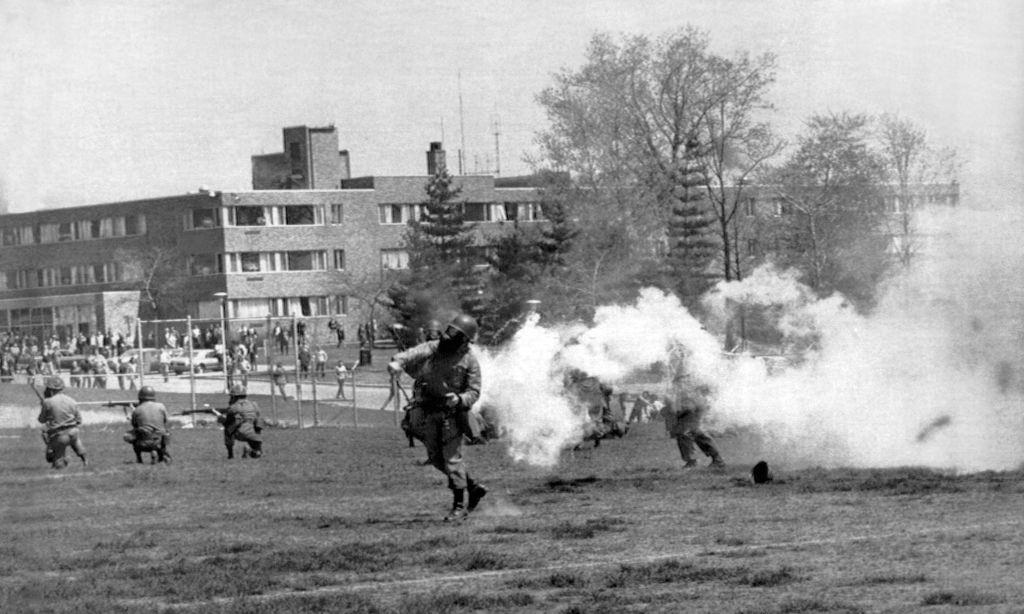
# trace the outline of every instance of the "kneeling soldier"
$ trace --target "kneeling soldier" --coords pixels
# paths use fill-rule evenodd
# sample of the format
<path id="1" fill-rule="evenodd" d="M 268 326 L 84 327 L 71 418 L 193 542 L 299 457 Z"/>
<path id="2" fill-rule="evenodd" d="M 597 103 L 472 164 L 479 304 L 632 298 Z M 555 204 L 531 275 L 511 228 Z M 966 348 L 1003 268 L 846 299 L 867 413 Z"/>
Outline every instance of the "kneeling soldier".
<path id="1" fill-rule="evenodd" d="M 229 406 L 224 414 L 218 417 L 218 422 L 224 425 L 224 440 L 229 460 L 234 458 L 234 443 L 237 439 L 247 445 L 243 450 L 243 457 L 259 458 L 262 454 L 262 439 L 260 435 L 262 427 L 258 405 L 254 402 L 247 400 L 247 392 L 245 387 L 239 384 L 233 384 L 230 390 Z"/>
<path id="2" fill-rule="evenodd" d="M 152 463 L 159 462 L 171 463 L 171 458 L 167 448 L 169 441 L 168 417 L 166 407 L 161 403 L 155 401 L 156 393 L 154 388 L 150 386 L 144 386 L 139 390 L 138 397 L 140 404 L 135 407 L 130 417 L 132 430 L 125 438 L 133 447 L 137 463 L 142 463 L 142 452 L 156 452 L 158 457 Z"/>
<path id="3" fill-rule="evenodd" d="M 55 470 L 68 466 L 66 451 L 69 446 L 82 460 L 83 465 L 87 464 L 84 448 L 80 440 L 78 427 L 83 423 L 75 400 L 63 393 L 64 383 L 60 377 L 52 376 L 46 379 L 44 392 L 38 421 L 44 425 L 43 439 L 46 444 L 46 461 L 50 463 Z"/>

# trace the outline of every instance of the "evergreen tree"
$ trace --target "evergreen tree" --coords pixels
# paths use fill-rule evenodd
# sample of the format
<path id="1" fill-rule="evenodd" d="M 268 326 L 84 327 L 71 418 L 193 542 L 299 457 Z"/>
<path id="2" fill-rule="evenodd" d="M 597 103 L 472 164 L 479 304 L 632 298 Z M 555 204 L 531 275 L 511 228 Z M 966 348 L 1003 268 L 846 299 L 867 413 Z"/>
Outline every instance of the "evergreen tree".
<path id="1" fill-rule="evenodd" d="M 710 268 L 718 250 L 714 237 L 714 219 L 706 197 L 704 170 L 699 161 L 699 144 L 691 138 L 686 144 L 685 152 L 674 173 L 670 175 L 672 182 L 667 188 L 665 198 L 670 204 L 671 215 L 667 225 L 668 250 L 666 260 L 669 283 L 685 304 L 692 308 L 699 304 L 699 297 L 710 288 L 716 275 Z"/>
<path id="2" fill-rule="evenodd" d="M 475 253 L 474 248 L 473 225 L 466 222 L 462 203 L 455 200 L 461 190 L 453 186 L 453 178 L 445 168 L 430 178 L 426 186 L 427 200 L 421 204 L 419 217 L 410 221 L 404 237 L 404 244 L 409 256 L 409 267 L 400 281 L 389 293 L 396 320 L 408 326 L 440 315 L 446 311 L 463 310 L 479 317 L 482 308 L 480 295 L 481 279 L 474 266 Z"/>

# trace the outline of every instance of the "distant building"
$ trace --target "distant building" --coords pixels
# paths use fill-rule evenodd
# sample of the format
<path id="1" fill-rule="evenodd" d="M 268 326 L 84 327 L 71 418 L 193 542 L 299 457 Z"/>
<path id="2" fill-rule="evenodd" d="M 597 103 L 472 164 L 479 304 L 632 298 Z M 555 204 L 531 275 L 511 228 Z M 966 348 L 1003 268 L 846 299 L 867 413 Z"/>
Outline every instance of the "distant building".
<path id="1" fill-rule="evenodd" d="M 185 256 L 183 295 L 188 306 L 182 316 L 218 319 L 222 302 L 213 293 L 225 293 L 229 318 L 283 318 L 340 315 L 351 340 L 362 317 L 342 290 L 342 279 L 382 275 L 385 270 L 406 268 L 409 259 L 402 246 L 406 225 L 426 199 L 428 175 L 350 177 L 348 151 L 339 150 L 336 129 L 300 126 L 283 129 L 283 153 L 252 156 L 253 191 L 222 191 L 202 189 L 197 193 L 152 199 L 0 215 L 0 328 L 63 335 L 107 330 L 131 333 L 140 314 L 139 264 L 123 261 L 126 253 L 138 254 L 171 246 Z M 468 221 L 476 222 L 481 239 L 502 231 L 503 221 L 536 222 L 543 219 L 537 187 L 496 187 L 494 176 L 475 175 L 455 177 Z M 445 151 L 437 141 L 427 151 L 427 170 L 431 173 L 445 166 Z"/>

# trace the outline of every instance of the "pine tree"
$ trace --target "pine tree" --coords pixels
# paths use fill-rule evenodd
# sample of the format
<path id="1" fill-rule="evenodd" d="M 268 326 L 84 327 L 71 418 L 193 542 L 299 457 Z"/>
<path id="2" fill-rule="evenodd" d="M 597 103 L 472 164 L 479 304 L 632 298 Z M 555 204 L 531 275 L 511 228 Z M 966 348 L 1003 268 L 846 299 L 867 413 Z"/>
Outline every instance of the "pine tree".
<path id="1" fill-rule="evenodd" d="M 473 225 L 466 222 L 462 203 L 455 201 L 461 190 L 453 186 L 453 177 L 443 169 L 429 179 L 426 188 L 427 200 L 421 204 L 419 218 L 410 221 L 403 241 L 409 256 L 409 268 L 400 283 L 389 294 L 396 319 L 407 325 L 437 316 L 443 311 L 464 310 L 478 317 L 482 308 L 480 301 L 481 276 L 474 268 L 474 248 Z"/>
<path id="2" fill-rule="evenodd" d="M 706 198 L 704 170 L 700 162 L 698 143 L 692 139 L 686 143 L 684 155 L 677 168 L 670 176 L 672 185 L 668 188 L 668 199 L 671 206 L 671 214 L 667 227 L 668 249 L 666 263 L 671 283 L 685 305 L 692 307 L 697 305 L 700 297 L 709 289 L 715 278 L 710 266 L 717 253 L 718 248 L 714 240 L 714 219 Z"/>

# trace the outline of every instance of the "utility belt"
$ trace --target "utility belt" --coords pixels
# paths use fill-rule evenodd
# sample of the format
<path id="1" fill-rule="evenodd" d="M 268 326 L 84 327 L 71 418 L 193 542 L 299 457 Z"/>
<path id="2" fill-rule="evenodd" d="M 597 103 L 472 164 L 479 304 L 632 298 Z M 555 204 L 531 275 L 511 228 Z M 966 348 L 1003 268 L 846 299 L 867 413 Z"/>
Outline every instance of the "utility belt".
<path id="1" fill-rule="evenodd" d="M 52 427 L 47 430 L 47 434 L 51 436 L 70 429 L 76 428 L 79 425 L 73 424 L 68 424 L 66 425 L 59 425 L 55 427 Z"/>

